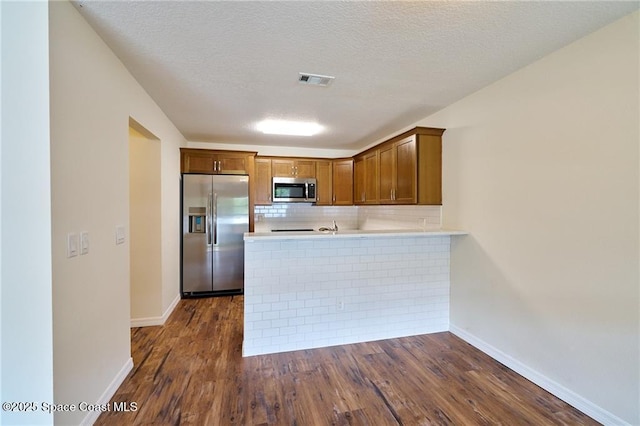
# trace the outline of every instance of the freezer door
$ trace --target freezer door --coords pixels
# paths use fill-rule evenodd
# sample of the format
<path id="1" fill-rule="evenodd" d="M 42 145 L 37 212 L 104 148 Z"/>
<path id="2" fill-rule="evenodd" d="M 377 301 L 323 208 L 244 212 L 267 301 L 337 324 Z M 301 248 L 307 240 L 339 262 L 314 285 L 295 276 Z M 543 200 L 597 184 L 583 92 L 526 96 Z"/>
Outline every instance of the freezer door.
<path id="1" fill-rule="evenodd" d="M 248 176 L 214 175 L 212 190 L 212 242 L 211 246 L 213 277 L 213 291 L 228 291 L 235 290 L 242 291 L 244 284 L 244 233 L 248 232 L 249 218 Z"/>
<path id="2" fill-rule="evenodd" d="M 212 291 L 212 264 L 208 240 L 211 240 L 211 201 L 212 175 L 183 175 L 183 206 L 182 229 L 183 246 L 182 261 L 182 293 Z"/>

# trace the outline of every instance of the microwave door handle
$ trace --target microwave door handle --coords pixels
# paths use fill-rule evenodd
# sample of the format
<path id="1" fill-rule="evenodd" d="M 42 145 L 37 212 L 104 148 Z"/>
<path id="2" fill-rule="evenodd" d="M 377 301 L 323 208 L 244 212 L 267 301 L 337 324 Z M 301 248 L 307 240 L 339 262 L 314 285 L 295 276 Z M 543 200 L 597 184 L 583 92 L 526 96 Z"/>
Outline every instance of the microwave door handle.
<path id="1" fill-rule="evenodd" d="M 305 182 L 305 200 L 308 201 L 309 197 L 309 186 L 308 182 Z"/>

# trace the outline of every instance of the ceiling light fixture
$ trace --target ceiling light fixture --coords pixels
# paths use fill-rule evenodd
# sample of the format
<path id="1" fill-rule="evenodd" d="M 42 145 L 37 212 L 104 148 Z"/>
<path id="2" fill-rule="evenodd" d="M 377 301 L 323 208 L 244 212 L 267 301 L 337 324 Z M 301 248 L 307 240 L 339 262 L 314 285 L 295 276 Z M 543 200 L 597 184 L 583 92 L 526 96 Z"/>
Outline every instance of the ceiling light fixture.
<path id="1" fill-rule="evenodd" d="M 322 131 L 324 127 L 317 123 L 313 122 L 307 122 L 283 120 L 265 120 L 257 124 L 256 128 L 263 133 L 268 134 L 299 136 L 312 136 Z"/>

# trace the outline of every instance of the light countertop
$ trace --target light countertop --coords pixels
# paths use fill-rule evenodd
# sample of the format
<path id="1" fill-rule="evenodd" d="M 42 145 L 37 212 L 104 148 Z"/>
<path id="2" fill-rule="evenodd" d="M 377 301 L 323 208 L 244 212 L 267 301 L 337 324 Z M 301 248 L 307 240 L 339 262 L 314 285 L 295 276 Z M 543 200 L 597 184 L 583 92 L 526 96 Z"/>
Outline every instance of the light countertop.
<path id="1" fill-rule="evenodd" d="M 429 229 L 425 230 L 419 229 L 413 229 L 401 230 L 395 229 L 393 230 L 339 230 L 338 232 L 322 231 L 292 231 L 270 232 L 250 232 L 244 234 L 244 240 L 249 242 L 258 240 L 262 241 L 271 240 L 317 239 L 325 239 L 330 238 L 334 239 L 345 238 L 353 238 L 410 237 L 429 237 L 440 236 L 467 235 L 467 232 L 458 230 L 440 229 Z"/>

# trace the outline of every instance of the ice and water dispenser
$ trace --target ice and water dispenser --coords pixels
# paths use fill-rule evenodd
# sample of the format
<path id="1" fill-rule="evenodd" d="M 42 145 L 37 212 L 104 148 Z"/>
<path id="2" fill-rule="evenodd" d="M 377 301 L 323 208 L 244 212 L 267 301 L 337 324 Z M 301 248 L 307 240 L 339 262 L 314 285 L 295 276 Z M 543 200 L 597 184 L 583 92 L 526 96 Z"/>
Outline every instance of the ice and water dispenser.
<path id="1" fill-rule="evenodd" d="M 189 233 L 206 233 L 206 207 L 189 207 Z"/>

